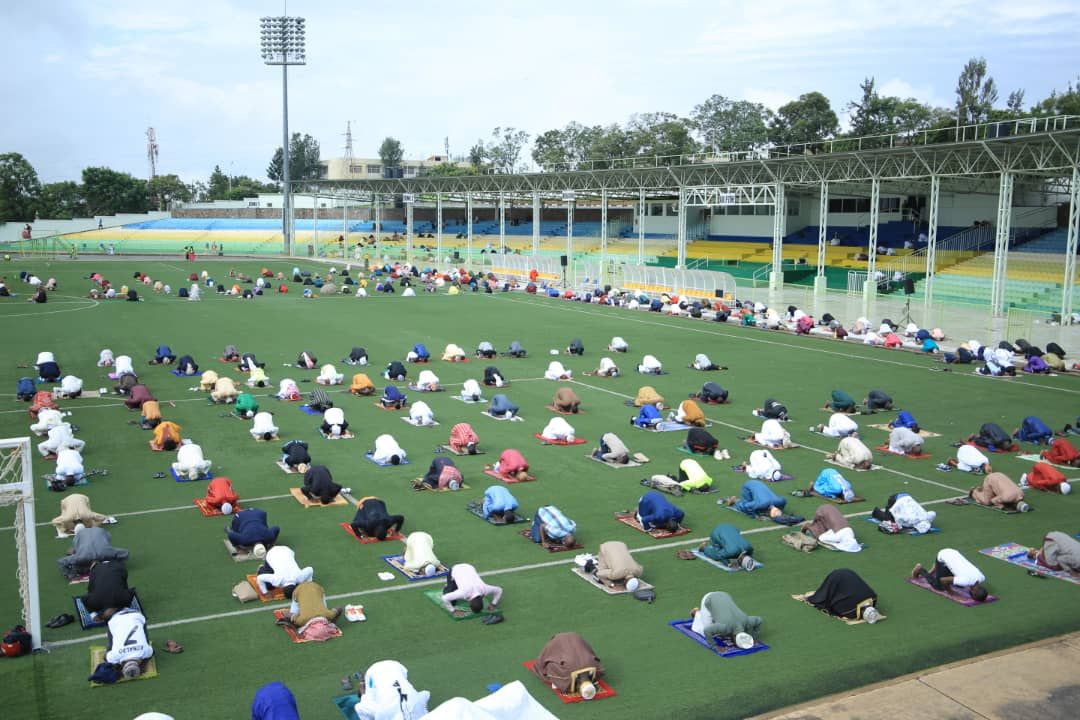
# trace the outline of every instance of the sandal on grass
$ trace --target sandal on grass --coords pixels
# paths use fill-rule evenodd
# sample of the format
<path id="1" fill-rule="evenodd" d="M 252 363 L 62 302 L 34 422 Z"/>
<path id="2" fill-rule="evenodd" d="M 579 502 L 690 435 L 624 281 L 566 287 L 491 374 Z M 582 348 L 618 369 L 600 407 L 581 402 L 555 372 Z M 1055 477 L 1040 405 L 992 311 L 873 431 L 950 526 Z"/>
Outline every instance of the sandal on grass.
<path id="1" fill-rule="evenodd" d="M 172 640 L 168 640 L 165 644 L 163 648 L 165 652 L 173 654 L 181 654 L 184 650 L 183 646 L 179 644 Z"/>
<path id="2" fill-rule="evenodd" d="M 166 474 L 163 472 L 156 472 L 153 474 L 153 478 L 158 479 L 165 478 Z"/>
<path id="3" fill-rule="evenodd" d="M 692 551 L 683 549 L 685 550 L 678 550 L 675 554 L 677 558 L 685 560 L 692 560 L 696 558 Z"/>

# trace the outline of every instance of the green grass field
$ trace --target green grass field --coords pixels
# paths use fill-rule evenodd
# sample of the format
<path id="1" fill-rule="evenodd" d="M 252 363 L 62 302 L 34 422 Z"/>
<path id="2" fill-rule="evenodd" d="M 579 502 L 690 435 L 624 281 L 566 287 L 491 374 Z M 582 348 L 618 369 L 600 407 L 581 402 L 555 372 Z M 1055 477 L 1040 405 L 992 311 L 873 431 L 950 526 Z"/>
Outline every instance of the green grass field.
<path id="1" fill-rule="evenodd" d="M 230 476 L 242 497 L 263 509 L 337 604 L 362 602 L 370 619 L 362 624 L 343 623 L 344 638 L 296 646 L 273 624 L 272 605 L 238 604 L 229 589 L 256 565 L 234 563 L 224 552 L 222 518 L 204 518 L 192 504 L 205 485 L 152 478 L 174 458 L 147 449 L 148 434 L 128 422 L 138 416 L 111 399 L 65 402 L 87 445 L 85 464 L 111 471 L 84 489 L 96 510 L 121 516 L 111 531 L 115 545 L 131 549 L 130 578 L 144 604 L 156 645 L 173 638 L 187 648 L 183 655 L 158 654 L 159 678 L 98 689 L 87 686 L 89 644 L 97 635 L 73 625 L 45 632 L 51 653 L 0 662 L 0 678 L 10 689 L 4 715 L 15 718 L 130 717 L 152 709 L 182 718 L 244 718 L 256 688 L 278 679 L 292 687 L 304 718 L 337 718 L 338 678 L 386 657 L 405 663 L 416 687 L 432 691 L 432 706 L 456 695 L 477 699 L 488 684 L 521 679 L 535 697 L 559 717 L 739 718 L 943 663 L 1080 628 L 1079 588 L 1060 580 L 1031 578 L 1014 566 L 979 555 L 978 549 L 1009 541 L 1034 545 L 1048 529 L 1077 532 L 1077 498 L 1030 493 L 1034 513 L 1013 516 L 939 502 L 967 490 L 978 478 L 933 469 L 953 452 L 950 443 L 992 420 L 1011 430 L 1029 413 L 1057 427 L 1074 420 L 1080 387 L 1074 377 L 986 379 L 963 372 L 943 373 L 927 358 L 859 346 L 507 294 L 487 295 L 301 299 L 298 289 L 248 302 L 206 295 L 200 304 L 151 295 L 142 303 L 84 301 L 90 271 L 101 270 L 118 285 L 140 269 L 179 288 L 192 268 L 224 276 L 223 263 L 41 262 L 6 265 L 8 279 L 24 269 L 59 278 L 62 287 L 44 307 L 25 303 L 26 294 L 0 303 L 0 364 L 9 400 L 0 414 L 0 438 L 28 435 L 26 406 L 13 400 L 15 382 L 40 349 L 54 350 L 63 370 L 83 377 L 88 389 L 108 384 L 96 362 L 101 347 L 133 356 L 142 378 L 163 403 L 163 412 L 203 447 L 217 474 Z M 445 394 L 425 396 L 442 425 L 415 429 L 365 399 L 334 393 L 357 436 L 353 441 L 323 441 L 315 419 L 261 394 L 287 438 L 307 439 L 313 456 L 358 495 L 379 495 L 406 518 L 406 530 L 430 531 L 444 563 L 472 562 L 490 582 L 503 586 L 506 623 L 453 622 L 421 595 L 432 583 L 382 582 L 375 575 L 388 568 L 379 558 L 399 546 L 359 545 L 337 525 L 352 518 L 350 507 L 303 509 L 286 493 L 300 481 L 276 468 L 277 445 L 253 443 L 246 421 L 227 417 L 165 368 L 145 365 L 160 342 L 218 372 L 232 368 L 214 360 L 230 342 L 266 361 L 271 378 L 310 379 L 317 373 L 281 367 L 305 348 L 351 375 L 340 361 L 355 344 L 369 349 L 371 375 L 421 341 L 436 355 L 451 341 L 471 350 L 485 338 L 501 350 L 516 338 L 531 351 L 529 359 L 497 359 L 525 423 L 496 422 Z M 800 554 L 780 544 L 781 526 L 760 524 L 716 506 L 717 495 L 678 498 L 693 532 L 675 542 L 654 540 L 613 520 L 612 511 L 635 507 L 644 474 L 676 471 L 684 433 L 646 433 L 630 428 L 625 400 L 648 382 L 674 403 L 711 378 L 731 390 L 732 404 L 706 409 L 733 461 L 701 460 L 725 495 L 736 493 L 744 478 L 729 467 L 754 449 L 740 439 L 759 422 L 749 413 L 768 396 L 784 400 L 797 420 L 788 427 L 802 447 L 777 455 L 797 481 L 776 488 L 783 493 L 811 483 L 836 443 L 805 429 L 828 418 L 820 408 L 834 387 L 861 398 L 872 388 L 882 388 L 941 437 L 926 441 L 932 460 L 879 457 L 883 470 L 847 475 L 867 502 L 846 507 L 865 552 Z M 605 595 L 570 574 L 568 554 L 548 554 L 509 528 L 487 525 L 463 509 L 491 483 L 479 470 L 507 446 L 519 447 L 530 461 L 539 481 L 511 488 L 529 516 L 542 504 L 557 504 L 579 524 L 579 539 L 593 552 L 605 540 L 623 540 L 633 549 L 658 593 L 655 605 Z M 560 630 L 580 632 L 599 653 L 618 698 L 565 706 L 521 666 Z M 759 638 L 773 649 L 742 658 L 720 659 L 668 627 L 668 621 L 686 617 L 705 592 L 723 589 L 765 622 Z M 903 582 L 915 562 L 929 563 L 944 546 L 958 548 L 986 573 L 997 604 L 965 609 Z M 847 627 L 789 598 L 814 588 L 832 568 L 857 569 L 878 593 L 885 623 Z M 534 437 L 552 415 L 544 408 L 559 385 L 542 379 L 550 348 L 563 347 L 575 336 L 585 340 L 586 357 L 567 359 L 585 412 L 570 421 L 590 445 L 543 448 Z M 458 461 L 471 491 L 416 494 L 408 481 L 423 473 L 454 422 L 471 421 L 489 455 Z M 765 569 L 733 575 L 674 557 L 674 550 L 701 541 L 718 522 L 733 522 L 749 534 Z M 67 548 L 48 525 L 62 496 L 41 490 L 37 503 L 43 617 L 69 611 L 84 586 L 68 586 L 53 563 Z M 925 537 L 883 536 L 861 516 L 901 489 L 937 510 L 940 534 Z M 671 374 L 646 380 L 632 372 L 611 380 L 588 378 L 613 334 L 629 340 L 631 353 L 615 360 L 629 372 L 643 353 L 657 354 Z M 582 457 L 610 429 L 653 460 L 643 469 L 609 469 Z M 10 508 L 0 512 L 7 551 L 0 552 L 0 616 L 6 630 L 17 618 Z M 411 457 L 409 466 L 379 469 L 361 457 L 382 432 L 393 432 Z M 452 364 L 435 361 L 430 366 L 452 390 L 470 376 L 479 378 L 486 363 Z M 715 376 L 686 369 L 697 351 L 731 368 Z M 1031 465 L 1008 455 L 994 455 L 994 466 L 1015 478 Z M 789 510 L 810 517 L 819 501 L 790 497 Z M 887 434 L 863 426 L 866 444 L 881 445 Z M 35 477 L 53 469 L 35 455 Z M 263 262 L 235 265 L 253 275 Z"/>

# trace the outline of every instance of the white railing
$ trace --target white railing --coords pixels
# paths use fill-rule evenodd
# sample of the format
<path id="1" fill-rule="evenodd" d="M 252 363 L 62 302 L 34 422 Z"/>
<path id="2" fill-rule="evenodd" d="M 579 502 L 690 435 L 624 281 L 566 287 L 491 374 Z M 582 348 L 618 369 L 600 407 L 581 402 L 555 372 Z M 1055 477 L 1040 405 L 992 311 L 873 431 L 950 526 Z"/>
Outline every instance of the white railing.
<path id="1" fill-rule="evenodd" d="M 869 276 L 867 271 L 849 271 L 847 278 L 847 295 L 852 296 L 861 295 L 864 290 L 865 283 Z"/>
<path id="2" fill-rule="evenodd" d="M 625 265 L 623 269 L 622 288 L 628 290 L 653 295 L 665 293 L 700 299 L 714 299 L 720 292 L 720 297 L 733 301 L 736 295 L 736 285 L 735 278 L 727 273 L 703 270 L 680 270 L 671 268 Z"/>

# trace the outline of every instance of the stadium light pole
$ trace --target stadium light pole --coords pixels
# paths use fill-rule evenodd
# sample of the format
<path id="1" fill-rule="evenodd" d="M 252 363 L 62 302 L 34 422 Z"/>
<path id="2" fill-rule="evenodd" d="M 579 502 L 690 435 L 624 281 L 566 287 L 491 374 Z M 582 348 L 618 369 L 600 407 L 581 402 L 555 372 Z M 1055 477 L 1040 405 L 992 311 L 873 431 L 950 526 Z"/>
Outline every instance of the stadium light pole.
<path id="1" fill-rule="evenodd" d="M 287 68 L 291 65 L 306 65 L 305 48 L 305 19 L 299 17 L 277 16 L 269 16 L 260 18 L 261 36 L 261 52 L 264 65 L 280 65 L 282 69 L 283 93 L 283 143 L 282 174 L 283 198 L 283 229 L 284 251 L 287 256 L 292 253 L 291 195 L 289 163 L 288 96 Z"/>

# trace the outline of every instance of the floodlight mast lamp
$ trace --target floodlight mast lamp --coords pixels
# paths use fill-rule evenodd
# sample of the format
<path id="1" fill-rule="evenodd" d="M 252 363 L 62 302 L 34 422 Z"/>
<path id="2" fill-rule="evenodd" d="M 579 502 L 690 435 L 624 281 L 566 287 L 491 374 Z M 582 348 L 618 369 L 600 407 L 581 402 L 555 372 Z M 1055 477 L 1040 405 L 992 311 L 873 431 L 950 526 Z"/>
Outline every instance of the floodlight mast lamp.
<path id="1" fill-rule="evenodd" d="M 305 44 L 305 19 L 299 17 L 275 16 L 260 18 L 261 36 L 261 55 L 265 65 L 280 65 L 282 69 L 283 93 L 283 140 L 282 177 L 283 199 L 283 229 L 284 251 L 286 255 L 292 254 L 292 208 L 289 161 L 288 98 L 287 68 L 291 65 L 306 65 Z"/>

